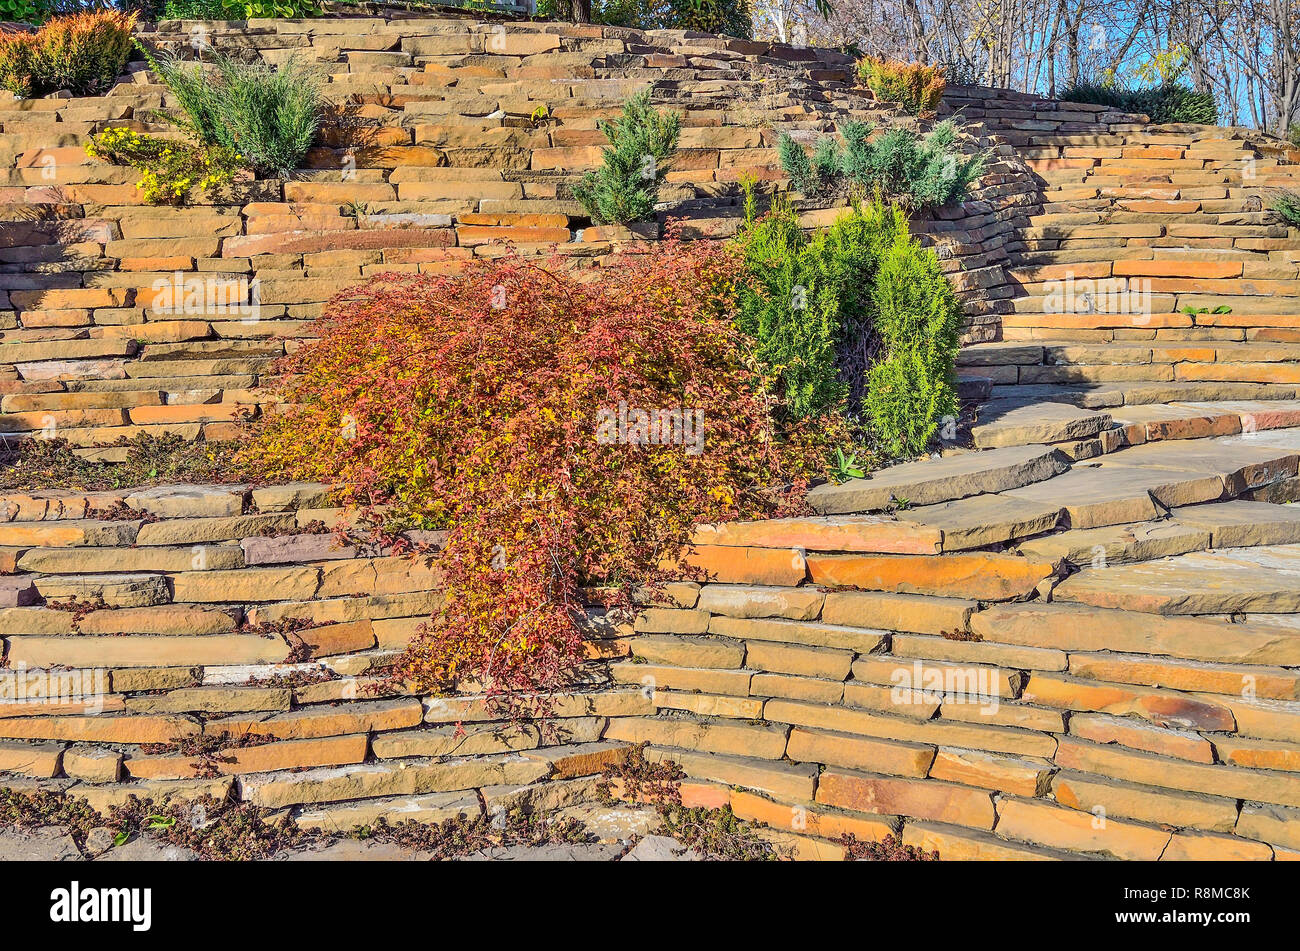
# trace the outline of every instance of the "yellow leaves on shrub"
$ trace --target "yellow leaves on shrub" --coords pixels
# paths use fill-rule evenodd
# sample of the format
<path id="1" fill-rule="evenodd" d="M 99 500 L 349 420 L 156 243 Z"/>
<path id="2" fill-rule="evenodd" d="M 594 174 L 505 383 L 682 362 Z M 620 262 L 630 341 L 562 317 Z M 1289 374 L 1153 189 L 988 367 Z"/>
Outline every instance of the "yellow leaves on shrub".
<path id="1" fill-rule="evenodd" d="M 867 56 L 858 61 L 858 73 L 861 80 L 872 92 L 876 99 L 900 104 L 905 110 L 914 115 L 936 110 L 942 98 L 946 85 L 943 67 L 897 61 Z"/>

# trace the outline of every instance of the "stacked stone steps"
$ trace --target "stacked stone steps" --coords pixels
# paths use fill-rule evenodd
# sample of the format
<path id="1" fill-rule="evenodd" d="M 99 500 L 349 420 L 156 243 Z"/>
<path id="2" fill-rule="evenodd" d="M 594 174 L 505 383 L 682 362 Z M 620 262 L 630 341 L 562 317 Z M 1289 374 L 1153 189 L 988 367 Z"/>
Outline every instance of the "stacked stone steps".
<path id="1" fill-rule="evenodd" d="M 994 408 L 1007 403 L 1006 425 L 987 424 L 994 441 L 1010 443 L 985 451 L 957 451 L 947 456 L 888 468 L 864 478 L 820 485 L 809 494 L 810 505 L 826 516 L 889 511 L 889 518 L 871 516 L 846 533 L 880 538 L 860 545 L 939 545 L 935 548 L 865 547 L 858 550 L 911 552 L 960 549 L 1003 542 L 1054 526 L 1059 518 L 1091 521 L 1092 526 L 1155 517 L 1158 505 L 1190 504 L 1242 497 L 1286 501 L 1294 490 L 1300 440 L 1295 404 L 1282 401 L 1216 405 L 1156 405 L 1109 412 L 1082 411 L 1067 403 L 1041 403 L 1006 400 L 985 404 Z M 805 547 L 797 533 L 721 526 L 719 537 L 781 539 L 770 547 Z M 1018 445 L 1015 434 L 1053 435 L 1062 442 Z M 896 521 L 917 527 L 915 532 L 901 532 Z M 1121 511 L 1141 512 L 1141 518 L 1124 519 Z"/>
<path id="2" fill-rule="evenodd" d="M 729 785 L 732 809 L 755 821 L 825 839 L 897 835 L 955 858 L 1292 858 L 1300 840 L 1282 830 L 1295 818 L 1297 681 L 1291 669 L 1300 651 L 1293 577 L 1300 521 L 1289 507 L 1252 501 L 1178 505 L 1162 518 L 1152 491 L 1116 525 L 1122 498 L 1088 499 L 1087 486 L 1053 488 L 1067 473 L 1027 483 L 1043 497 L 1057 496 L 1076 527 L 1054 531 L 1055 518 L 1013 545 L 1018 558 L 986 552 L 946 553 L 943 534 L 926 536 L 906 520 L 909 512 L 717 526 L 695 536 L 712 579 L 693 601 L 643 614 L 631 650 L 643 663 L 615 666 L 615 678 L 654 687 L 660 722 L 638 718 L 619 730 L 681 764 L 695 779 Z M 1227 440 L 1180 462 L 1219 470 L 1213 495 L 1201 475 L 1170 473 L 1170 495 L 1219 497 L 1229 482 L 1249 486 L 1277 461 Z M 894 687 L 949 668 L 998 698 L 997 709 L 973 710 L 970 696 L 898 697 Z M 803 584 L 763 574 L 752 548 L 793 551 L 807 569 Z M 1167 579 L 1156 594 L 1144 594 L 1147 575 Z M 1262 574 L 1244 586 L 1228 567 Z M 1294 430 L 1268 434 L 1276 442 L 1294 443 Z M 729 569 L 715 547 L 735 546 Z M 1243 682 L 1266 684 L 1239 700 Z M 934 467 L 937 486 L 944 459 L 914 465 Z"/>
<path id="3" fill-rule="evenodd" d="M 970 431 L 975 448 L 1052 445 L 1077 462 L 1126 447 L 1155 441 L 1197 439 L 1244 434 L 1248 436 L 1300 425 L 1300 401 L 1287 399 L 1222 401 L 1217 400 L 1153 402 L 1103 410 L 1079 408 L 1078 401 L 1044 399 L 1019 395 L 1017 388 L 1007 388 L 1007 394 L 980 405 Z"/>
<path id="4" fill-rule="evenodd" d="M 1297 186 L 1296 153 L 1283 143 L 1245 130 L 1189 126 L 1147 127 L 1104 134 L 1038 135 L 1020 152 L 1042 181 L 1041 204 L 1022 219 L 1023 248 L 1011 273 L 1020 286 L 1002 330 L 1006 340 L 1105 342 L 1134 339 L 1253 340 L 1261 330 L 1293 330 L 1300 302 L 1295 259 L 1300 248 L 1292 231 L 1267 207 L 1277 190 Z M 1261 339 L 1287 340 L 1288 334 Z"/>
<path id="5" fill-rule="evenodd" d="M 935 822 L 965 854 L 986 857 L 1024 852 L 1152 859 L 1227 855 L 1244 858 L 1288 857 L 1297 840 L 1277 830 L 1293 815 L 1300 781 L 1294 776 L 1294 727 L 1296 630 L 1274 616 L 1235 624 L 1221 617 L 1163 617 L 1073 604 L 1003 603 L 917 595 L 895 596 L 911 607 L 882 610 L 879 596 L 866 592 L 798 587 L 741 588 L 707 583 L 695 599 L 646 617 L 632 651 L 642 662 L 614 666 L 616 679 L 652 688 L 660 716 L 611 722 L 611 730 L 630 742 L 650 742 L 659 757 L 676 760 L 693 778 L 732 786 L 731 803 L 745 803 L 745 815 L 800 834 L 832 839 L 851 829 L 862 839 L 902 832 L 920 842 Z M 932 692 L 896 695 L 914 675 L 943 685 Z M 1259 699 L 1237 699 L 1243 676 L 1261 685 Z M 983 693 L 953 690 L 958 672 Z M 1092 824 L 1095 805 L 1104 805 L 1108 822 L 1099 828 Z"/>
<path id="6" fill-rule="evenodd" d="M 430 822 L 510 804 L 573 809 L 595 801 L 596 774 L 626 754 L 629 744 L 603 737 L 609 718 L 653 713 L 647 694 L 608 686 L 603 659 L 625 657 L 630 633 L 592 616 L 588 663 L 538 719 L 516 725 L 473 684 L 452 696 L 422 696 L 388 674 L 392 665 L 441 600 L 436 533 L 418 533 L 410 540 L 430 548 L 430 555 L 400 557 L 345 540 L 319 526 L 351 525 L 356 513 L 334 506 L 327 485 L 292 484 L 279 486 L 173 486 L 89 492 L 8 492 L 0 501 L 0 633 L 6 650 L 0 704 L 0 767 L 7 788 L 54 790 L 85 797 L 102 809 L 129 796 L 232 797 L 300 814 L 304 827 L 347 831 L 381 816 Z"/>

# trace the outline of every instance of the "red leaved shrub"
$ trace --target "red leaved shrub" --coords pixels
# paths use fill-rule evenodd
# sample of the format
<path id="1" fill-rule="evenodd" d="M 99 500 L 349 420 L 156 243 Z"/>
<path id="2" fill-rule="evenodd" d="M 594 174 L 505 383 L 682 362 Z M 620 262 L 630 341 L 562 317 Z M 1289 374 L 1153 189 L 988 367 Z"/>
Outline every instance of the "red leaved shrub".
<path id="1" fill-rule="evenodd" d="M 583 658 L 583 586 L 611 587 L 615 608 L 627 608 L 635 586 L 655 580 L 662 560 L 675 561 L 694 524 L 792 511 L 812 470 L 825 456 L 824 443 L 842 434 L 815 421 L 807 430 L 781 433 L 773 425 L 774 398 L 745 338 L 729 320 L 737 259 L 723 246 L 669 241 L 582 275 L 553 260 L 541 265 L 514 258 L 473 265 L 452 276 L 383 275 L 331 301 L 318 340 L 284 360 L 284 409 L 255 434 L 247 455 L 272 476 L 344 483 L 351 502 L 388 506 L 389 525 L 446 528 L 449 536 L 439 561 L 445 578 L 445 605 L 407 652 L 402 672 L 419 689 L 447 689 L 468 680 L 495 692 L 554 690 Z M 639 409 L 651 412 L 650 445 Z"/>

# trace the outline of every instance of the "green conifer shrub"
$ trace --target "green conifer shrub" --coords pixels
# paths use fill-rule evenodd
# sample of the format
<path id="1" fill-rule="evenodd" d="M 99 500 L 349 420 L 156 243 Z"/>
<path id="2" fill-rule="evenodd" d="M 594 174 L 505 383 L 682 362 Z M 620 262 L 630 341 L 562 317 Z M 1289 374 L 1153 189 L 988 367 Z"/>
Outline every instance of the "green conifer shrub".
<path id="1" fill-rule="evenodd" d="M 628 223 L 653 220 L 660 186 L 667 172 L 680 135 L 681 116 L 675 112 L 655 110 L 651 105 L 650 90 L 644 90 L 625 101 L 621 117 L 598 123 L 609 144 L 604 148 L 602 166 L 587 173 L 573 189 L 575 195 L 595 224 Z"/>

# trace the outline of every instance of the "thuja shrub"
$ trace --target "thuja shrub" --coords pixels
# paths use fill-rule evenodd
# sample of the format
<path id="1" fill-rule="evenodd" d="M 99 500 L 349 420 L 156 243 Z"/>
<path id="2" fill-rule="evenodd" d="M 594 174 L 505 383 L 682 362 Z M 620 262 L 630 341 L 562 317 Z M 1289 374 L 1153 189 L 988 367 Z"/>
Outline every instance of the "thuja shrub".
<path id="1" fill-rule="evenodd" d="M 911 209 L 936 208 L 963 201 L 986 167 L 987 155 L 983 150 L 964 154 L 957 143 L 957 127 L 950 119 L 937 124 L 925 137 L 907 128 L 891 128 L 874 137 L 872 125 L 861 122 L 846 122 L 842 130 L 843 143 L 824 138 L 814 146 L 811 159 L 798 143 L 783 135 L 777 149 L 784 169 L 801 193 L 814 196 L 833 191 L 845 191 L 860 197 L 878 196 Z"/>
<path id="2" fill-rule="evenodd" d="M 400 672 L 421 689 L 443 690 L 467 679 L 493 692 L 545 693 L 562 685 L 583 654 L 583 585 L 608 586 L 614 610 L 630 607 L 634 586 L 673 565 L 693 524 L 789 511 L 815 468 L 804 460 L 825 457 L 820 427 L 781 433 L 774 422 L 775 400 L 748 352 L 750 343 L 729 321 L 737 261 L 724 247 L 667 241 L 601 268 L 595 280 L 581 280 L 558 260 L 545 265 L 514 260 L 476 263 L 454 276 L 383 275 L 331 301 L 316 341 L 283 360 L 285 407 L 254 434 L 246 455 L 271 477 L 342 483 L 347 501 L 386 506 L 394 523 L 444 528 L 449 532 L 438 562 L 444 577 L 445 604 L 406 653 Z"/>
<path id="3" fill-rule="evenodd" d="M 910 113 L 916 115 L 938 109 L 946 84 L 943 67 L 914 63 L 908 63 L 867 56 L 858 61 L 857 69 L 860 80 L 867 86 L 878 100 L 897 103 Z"/>
<path id="4" fill-rule="evenodd" d="M 740 329 L 756 341 L 756 355 L 777 374 L 786 411 L 801 419 L 834 412 L 847 401 L 861 398 L 866 371 L 878 346 L 871 309 L 871 287 L 881 257 L 905 222 L 878 203 L 854 207 L 829 228 L 811 236 L 800 227 L 797 214 L 787 202 L 777 201 L 765 216 L 747 219 L 737 238 L 747 272 L 739 284 L 736 321 Z"/>
<path id="5" fill-rule="evenodd" d="M 937 255 L 909 235 L 901 210 L 894 210 L 898 220 L 891 245 L 884 251 L 872 288 L 873 312 L 882 347 L 880 358 L 869 370 L 863 405 L 882 450 L 893 457 L 921 453 L 937 433 L 945 417 L 955 418 L 958 408 L 954 365 L 959 343 L 961 309 L 951 285 L 942 272 Z"/>
<path id="6" fill-rule="evenodd" d="M 126 66 L 132 50 L 132 32 L 137 16 L 114 10 L 98 10 L 49 20 L 35 32 L 0 33 L 0 86 L 20 97 L 39 96 L 65 89 L 79 96 L 99 94 L 108 89 Z"/>
<path id="7" fill-rule="evenodd" d="M 584 176 L 574 187 L 574 194 L 595 224 L 632 223 L 653 219 L 660 186 L 664 180 L 679 139 L 681 115 L 652 108 L 650 91 L 646 90 L 631 97 L 624 103 L 621 117 L 597 123 L 610 144 L 603 150 L 602 166 Z"/>
<path id="8" fill-rule="evenodd" d="M 955 362 L 962 309 L 936 255 L 912 237 L 903 211 L 878 201 L 853 207 L 830 227 L 812 236 L 802 231 L 792 206 L 778 201 L 765 217 L 748 219 L 737 238 L 746 272 L 738 283 L 736 324 L 755 341 L 755 354 L 772 369 L 783 395 L 782 412 L 808 419 L 836 416 L 841 409 L 861 420 L 874 448 L 886 458 L 923 452 L 946 416 L 956 415 Z"/>

